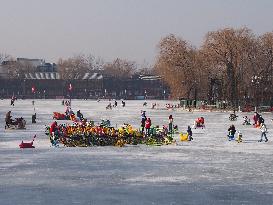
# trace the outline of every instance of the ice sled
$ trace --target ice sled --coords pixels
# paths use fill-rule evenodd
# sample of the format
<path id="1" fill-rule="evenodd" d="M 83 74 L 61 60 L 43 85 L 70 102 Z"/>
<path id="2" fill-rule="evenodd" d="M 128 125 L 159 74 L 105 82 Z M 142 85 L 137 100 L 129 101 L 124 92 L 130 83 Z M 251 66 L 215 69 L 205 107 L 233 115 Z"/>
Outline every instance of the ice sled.
<path id="1" fill-rule="evenodd" d="M 19 145 L 19 147 L 23 149 L 26 148 L 35 148 L 35 146 L 33 146 L 34 138 L 35 140 L 36 136 L 36 134 L 33 138 L 33 140 L 30 142 L 23 142 L 23 139 L 22 141 Z"/>
<path id="2" fill-rule="evenodd" d="M 58 112 L 53 112 L 53 119 L 60 120 L 67 120 L 67 119 L 66 115 Z"/>
<path id="3" fill-rule="evenodd" d="M 231 121 L 236 121 L 238 116 L 234 114 L 230 114 L 229 119 Z"/>
<path id="4" fill-rule="evenodd" d="M 194 122 L 194 123 L 192 127 L 194 129 L 204 129 L 205 128 L 205 124 L 200 124 L 195 121 Z"/>
<path id="5" fill-rule="evenodd" d="M 20 117 L 22 118 L 14 118 L 17 119 L 13 122 L 6 125 L 5 124 L 5 129 L 11 129 L 9 130 L 16 129 L 25 129 L 26 124 L 26 120 L 25 122 L 24 118 Z"/>
<path id="6" fill-rule="evenodd" d="M 200 117 L 196 119 L 193 124 L 192 128 L 195 129 L 199 128 L 204 129 L 205 127 L 205 122 L 203 117 Z"/>
<path id="7" fill-rule="evenodd" d="M 188 141 L 188 133 L 180 133 L 180 141 Z"/>

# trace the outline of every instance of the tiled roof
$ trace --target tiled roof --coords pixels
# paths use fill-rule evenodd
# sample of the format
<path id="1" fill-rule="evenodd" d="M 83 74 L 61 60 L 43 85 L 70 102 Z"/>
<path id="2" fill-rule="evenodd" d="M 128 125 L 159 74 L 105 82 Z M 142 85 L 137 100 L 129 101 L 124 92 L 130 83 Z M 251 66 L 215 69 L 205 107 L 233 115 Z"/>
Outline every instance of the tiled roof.
<path id="1" fill-rule="evenodd" d="M 26 73 L 25 75 L 25 79 L 34 79 L 38 80 L 41 79 L 46 79 L 53 80 L 60 79 L 60 74 L 55 72 L 38 72 L 34 73 Z M 103 75 L 98 73 L 86 73 L 83 75 L 76 75 L 74 79 L 91 80 L 92 80 L 99 79 L 97 80 L 103 79 Z"/>

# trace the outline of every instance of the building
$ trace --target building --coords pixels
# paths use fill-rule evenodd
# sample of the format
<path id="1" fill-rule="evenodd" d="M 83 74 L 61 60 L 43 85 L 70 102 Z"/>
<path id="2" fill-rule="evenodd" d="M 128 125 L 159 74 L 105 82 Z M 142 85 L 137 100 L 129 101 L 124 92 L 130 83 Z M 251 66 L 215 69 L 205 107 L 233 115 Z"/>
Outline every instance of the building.
<path id="1" fill-rule="evenodd" d="M 99 71 L 91 73 L 86 73 L 82 75 L 78 75 L 77 78 L 66 80 L 60 78 L 60 74 L 56 72 L 44 72 L 26 73 L 23 78 L 13 79 L 2 79 L 0 82 L 0 96 L 3 98 L 9 98 L 13 95 L 15 95 L 19 98 L 49 98 L 53 99 L 60 98 L 68 98 L 70 97 L 80 99 L 94 99 L 101 98 L 124 99 L 167 99 L 169 95 L 169 88 L 164 84 L 159 76 L 141 76 L 137 75 L 123 79 L 103 76 Z M 35 93 L 31 92 L 33 87 L 35 88 Z M 72 90 L 68 90 L 71 83 Z"/>
<path id="2" fill-rule="evenodd" d="M 66 80 L 61 78 L 60 74 L 57 71 L 57 65 L 54 63 L 48 63 L 41 59 L 16 58 L 16 61 L 4 61 L 0 66 L 0 96 L 3 98 L 10 98 L 10 96 L 15 95 L 22 98 L 65 98 L 69 96 L 80 99 L 97 98 L 134 99 L 164 99 L 169 97 L 169 89 L 163 82 L 160 76 L 146 75 L 135 75 L 128 78 L 122 78 L 107 76 L 102 74 L 102 70 L 93 71 L 92 73 L 85 73 L 77 76 L 73 79 Z M 10 79 L 9 72 L 10 68 L 13 69 L 17 66 L 21 66 L 26 73 L 11 77 Z M 73 89 L 69 92 L 68 87 L 71 83 Z M 33 86 L 35 89 L 35 93 L 32 93 Z"/>

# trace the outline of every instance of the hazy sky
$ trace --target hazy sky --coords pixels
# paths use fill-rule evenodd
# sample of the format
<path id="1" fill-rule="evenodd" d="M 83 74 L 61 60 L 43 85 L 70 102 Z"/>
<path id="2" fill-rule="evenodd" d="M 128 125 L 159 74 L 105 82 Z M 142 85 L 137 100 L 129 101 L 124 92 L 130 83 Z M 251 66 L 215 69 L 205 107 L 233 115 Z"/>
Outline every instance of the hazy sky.
<path id="1" fill-rule="evenodd" d="M 171 33 L 175 34 L 187 40 L 197 47 L 201 44 L 206 33 L 210 31 L 229 26 L 235 27 L 246 26 L 250 28 L 257 34 L 273 31 L 273 0 L 0 0 L 1 9 L 0 14 L 0 52 L 5 52 L 15 57 L 43 58 L 49 61 L 56 61 L 61 57 L 65 58 L 80 53 L 99 56 L 108 61 L 118 57 L 136 61 L 141 64 L 145 61 L 153 64 L 157 51 L 156 46 L 161 38 Z"/>

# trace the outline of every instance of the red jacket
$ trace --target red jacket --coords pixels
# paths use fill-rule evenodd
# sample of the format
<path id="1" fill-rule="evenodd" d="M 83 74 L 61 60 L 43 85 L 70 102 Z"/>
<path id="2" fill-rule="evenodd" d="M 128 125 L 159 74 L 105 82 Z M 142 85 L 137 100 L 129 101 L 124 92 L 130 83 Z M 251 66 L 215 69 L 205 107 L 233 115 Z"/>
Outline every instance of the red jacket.
<path id="1" fill-rule="evenodd" d="M 151 120 L 147 119 L 145 123 L 145 128 L 149 129 L 151 126 Z"/>
<path id="2" fill-rule="evenodd" d="M 57 128 L 57 123 L 55 122 L 53 122 L 50 128 L 50 133 L 55 132 L 55 131 Z"/>
<path id="3" fill-rule="evenodd" d="M 253 118 L 254 122 L 256 123 L 258 120 L 259 116 L 258 115 L 254 115 Z"/>

